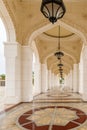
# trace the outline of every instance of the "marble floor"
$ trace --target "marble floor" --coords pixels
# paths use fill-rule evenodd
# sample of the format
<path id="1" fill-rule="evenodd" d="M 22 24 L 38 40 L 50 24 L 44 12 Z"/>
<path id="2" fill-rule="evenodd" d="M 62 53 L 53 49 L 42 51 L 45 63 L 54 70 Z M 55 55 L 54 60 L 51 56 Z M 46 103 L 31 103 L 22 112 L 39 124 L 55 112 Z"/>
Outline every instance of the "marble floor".
<path id="1" fill-rule="evenodd" d="M 77 93 L 73 93 L 70 91 L 61 91 L 58 89 L 54 89 L 47 92 L 48 93 L 43 93 L 39 95 L 34 97 L 34 101 L 37 102 L 44 102 L 42 103 L 47 102 L 52 102 L 50 103 L 54 102 L 52 103 L 59 102 L 57 103 L 61 102 L 59 103 L 63 102 L 66 103 L 64 102 L 69 102 L 67 103 L 72 102 L 82 102 L 82 100 L 81 95 Z"/>
<path id="2" fill-rule="evenodd" d="M 87 130 L 87 103 L 83 102 L 81 99 L 81 95 L 80 95 L 76 93 L 72 93 L 67 91 L 63 92 L 53 90 L 34 97 L 34 99 L 32 103 L 23 103 L 17 106 L 2 114 L 0 114 L 0 130 Z M 66 101 L 69 100 L 69 102 Z M 63 102 L 60 102 L 61 101 Z"/>

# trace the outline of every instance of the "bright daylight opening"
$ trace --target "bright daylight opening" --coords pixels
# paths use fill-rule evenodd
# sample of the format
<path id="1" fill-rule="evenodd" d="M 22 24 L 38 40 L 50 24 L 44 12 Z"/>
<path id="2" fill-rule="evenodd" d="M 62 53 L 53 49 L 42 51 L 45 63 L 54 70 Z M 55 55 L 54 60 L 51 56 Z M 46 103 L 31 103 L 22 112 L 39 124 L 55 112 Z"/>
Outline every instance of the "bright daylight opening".
<path id="1" fill-rule="evenodd" d="M 5 67 L 5 63 L 4 50 L 4 42 L 5 42 L 7 38 L 6 37 L 6 32 L 5 27 L 0 17 L 0 99 L 3 98 L 5 89 L 5 80 L 6 74 Z"/>

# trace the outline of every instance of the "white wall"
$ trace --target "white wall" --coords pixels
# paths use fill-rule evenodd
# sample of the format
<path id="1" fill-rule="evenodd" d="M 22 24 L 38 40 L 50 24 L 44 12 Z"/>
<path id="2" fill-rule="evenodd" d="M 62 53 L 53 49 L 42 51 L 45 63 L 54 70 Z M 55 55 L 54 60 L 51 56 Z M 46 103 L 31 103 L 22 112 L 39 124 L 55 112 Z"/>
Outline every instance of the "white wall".
<path id="1" fill-rule="evenodd" d="M 79 93 L 81 93 L 82 95 L 83 91 L 83 66 L 82 53 L 81 56 L 79 66 Z"/>

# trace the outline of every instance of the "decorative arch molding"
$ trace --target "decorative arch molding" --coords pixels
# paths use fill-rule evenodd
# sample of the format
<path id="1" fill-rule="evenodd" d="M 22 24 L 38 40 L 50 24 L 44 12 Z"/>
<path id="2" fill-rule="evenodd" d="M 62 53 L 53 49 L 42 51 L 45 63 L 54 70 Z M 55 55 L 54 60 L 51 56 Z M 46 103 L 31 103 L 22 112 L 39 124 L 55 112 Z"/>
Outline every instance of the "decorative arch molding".
<path id="1" fill-rule="evenodd" d="M 71 21 L 66 20 L 65 19 L 63 23 L 63 21 L 59 21 L 59 24 L 65 28 L 72 31 L 72 32 L 76 34 L 80 37 L 83 42 L 84 46 L 85 45 L 87 44 L 87 39 L 85 35 L 83 34 L 85 33 L 83 29 L 77 25 L 72 23 Z M 71 22 L 71 26 L 70 24 Z"/>
<path id="2" fill-rule="evenodd" d="M 86 38 L 83 32 L 85 31 L 81 31 L 82 29 L 77 26 L 79 25 L 70 25 L 66 23 L 69 23 L 71 21 L 65 21 L 67 20 L 63 21 L 65 22 L 58 20 L 58 22 L 53 25 L 52 23 L 51 25 L 51 23 L 44 26 L 40 28 L 33 32 L 29 38 L 28 42 L 29 41 L 28 45 L 29 44 L 31 44 L 33 39 L 34 39 L 39 35 L 44 32 L 58 25 L 60 25 L 65 28 L 69 30 L 70 31 L 71 31 L 79 36 L 83 42 L 84 46 L 86 43 Z"/>
<path id="3" fill-rule="evenodd" d="M 77 63 L 77 59 L 75 58 L 75 55 L 73 56 L 73 53 L 69 52 L 70 51 L 64 48 L 61 49 L 62 52 L 66 55 L 69 56 L 72 59 L 73 63 Z M 49 57 L 53 56 L 55 52 L 55 49 L 48 53 L 48 55 L 47 54 L 43 56 L 43 57 L 41 58 L 42 60 L 41 61 L 42 63 L 46 63 L 47 60 Z M 69 52 L 69 53 L 68 52 Z M 69 53 L 70 53 L 70 54 Z"/>
<path id="4" fill-rule="evenodd" d="M 39 54 L 34 40 L 33 39 L 31 46 L 30 46 L 32 50 L 35 54 L 35 56 L 38 63 L 39 61 Z"/>
<path id="5" fill-rule="evenodd" d="M 3 0 L 0 0 L 0 16 L 5 26 L 7 36 L 7 40 L 8 42 L 12 42 L 16 41 L 16 36 L 15 29 L 9 14 L 4 4 Z"/>
<path id="6" fill-rule="evenodd" d="M 40 37 L 41 35 L 41 39 L 44 40 L 44 39 L 47 40 L 50 38 L 50 39 L 53 43 L 54 40 L 56 43 L 56 39 L 59 37 L 54 36 L 46 35 L 46 33 L 44 33 L 39 36 Z M 76 36 L 73 32 L 73 35 L 69 36 L 66 37 L 66 36 L 62 38 L 61 37 L 61 41 L 66 42 L 68 40 L 76 39 L 77 41 L 77 34 Z"/>

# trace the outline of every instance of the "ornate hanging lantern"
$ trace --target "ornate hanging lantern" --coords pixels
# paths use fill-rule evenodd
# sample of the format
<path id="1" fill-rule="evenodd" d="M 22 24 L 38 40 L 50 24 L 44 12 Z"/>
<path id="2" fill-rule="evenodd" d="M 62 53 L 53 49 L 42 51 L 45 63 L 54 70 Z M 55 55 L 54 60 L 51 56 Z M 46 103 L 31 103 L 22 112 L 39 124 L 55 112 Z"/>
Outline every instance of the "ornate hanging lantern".
<path id="1" fill-rule="evenodd" d="M 66 11 L 63 1 L 64 0 L 42 0 L 41 9 L 41 11 L 45 17 L 49 19 L 50 22 L 54 24 L 57 20 L 63 17 Z"/>

